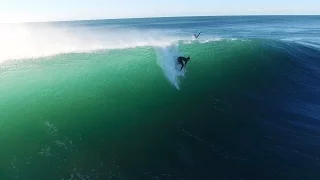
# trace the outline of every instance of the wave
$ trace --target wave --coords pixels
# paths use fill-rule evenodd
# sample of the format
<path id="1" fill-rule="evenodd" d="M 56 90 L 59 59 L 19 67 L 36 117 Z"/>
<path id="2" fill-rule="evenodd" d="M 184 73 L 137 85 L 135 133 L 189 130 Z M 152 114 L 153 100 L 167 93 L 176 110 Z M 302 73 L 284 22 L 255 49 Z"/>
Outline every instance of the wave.
<path id="1" fill-rule="evenodd" d="M 92 52 L 101 50 L 105 51 L 115 49 L 123 49 L 139 47 L 151 47 L 155 51 L 157 64 L 161 67 L 165 76 L 172 85 L 180 90 L 180 81 L 186 74 L 186 70 L 180 71 L 179 66 L 176 62 L 176 57 L 185 55 L 181 51 L 202 56 L 205 51 L 210 51 L 210 54 L 214 53 L 222 55 L 222 52 L 229 48 L 235 50 L 228 53 L 233 54 L 240 54 L 238 49 L 242 49 L 243 52 L 249 50 L 251 54 L 262 50 L 262 51 L 278 53 L 280 60 L 269 58 L 269 62 L 279 68 L 279 64 L 284 67 L 292 79 L 306 83 L 304 76 L 297 75 L 297 72 L 290 72 L 292 68 L 306 72 L 310 74 L 310 68 L 313 72 L 313 76 L 318 76 L 318 66 L 313 57 L 318 58 L 319 44 L 315 42 L 302 42 L 301 39 L 272 40 L 262 39 L 247 39 L 227 38 L 204 36 L 197 40 L 193 40 L 191 36 L 174 36 L 172 32 L 152 30 L 110 28 L 91 28 L 86 27 L 82 28 L 69 26 L 38 25 L 36 26 L 23 24 L 17 25 L 4 25 L 0 26 L 0 47 L 3 51 L 0 55 L 0 63 L 11 60 L 37 58 L 62 54 Z M 265 59 L 270 54 L 266 54 L 258 58 Z M 297 67 L 291 67 L 293 64 L 301 64 Z M 289 59 L 291 63 L 283 61 L 283 59 Z M 153 59 L 153 57 L 145 56 L 145 58 Z"/>
<path id="2" fill-rule="evenodd" d="M 178 49 L 179 44 L 208 43 L 214 41 L 219 41 L 223 38 L 208 38 L 200 40 L 196 40 L 186 36 L 173 36 L 171 31 L 169 32 L 154 30 L 129 29 L 113 28 L 103 28 L 103 29 L 88 27 L 81 28 L 69 26 L 56 26 L 48 24 L 37 25 L 37 26 L 26 24 L 21 24 L 17 25 L 1 25 L 0 28 L 0 47 L 3 51 L 0 55 L 0 64 L 11 60 L 34 59 L 62 54 L 95 52 L 103 50 L 125 49 L 139 47 L 153 47 L 157 54 L 157 63 L 162 69 L 167 79 L 179 90 L 179 78 L 184 76 L 186 71 L 180 69 L 176 63 L 176 58 L 179 56 L 183 56 Z"/>
<path id="3" fill-rule="evenodd" d="M 128 50 L 114 50 L 107 54 L 103 52 L 96 59 L 96 54 L 92 53 L 85 57 L 81 55 L 62 55 L 65 62 L 54 64 L 45 62 L 38 65 L 46 67 L 19 73 L 19 71 L 6 73 L 7 78 L 0 76 L 3 86 L 1 95 L 7 107 L 3 112 L 11 112 L 7 110 L 22 102 L 21 110 L 29 109 L 27 107 L 45 107 L 51 114 L 65 114 L 66 107 L 72 107 L 76 104 L 83 104 L 77 108 L 71 109 L 77 123 L 83 118 L 82 122 L 101 112 L 103 119 L 111 119 L 107 127 L 119 127 L 128 122 L 128 118 L 140 119 L 146 118 L 143 123 L 156 122 L 153 127 L 162 135 L 160 126 L 173 128 L 172 122 L 178 118 L 191 120 L 182 123 L 178 122 L 178 130 L 167 133 L 169 139 L 175 139 L 174 144 L 178 145 L 179 154 L 187 165 L 191 167 L 195 161 L 202 161 L 201 157 L 197 155 L 192 158 L 190 149 L 197 141 L 199 149 L 204 148 L 203 152 L 208 152 L 203 159 L 221 157 L 223 161 L 228 160 L 232 161 L 239 160 L 245 163 L 255 158 L 257 165 L 261 164 L 262 157 L 274 158 L 272 162 L 277 165 L 283 158 L 298 159 L 295 163 L 301 163 L 300 158 L 308 164 L 315 164 L 318 157 L 320 95 L 319 81 L 320 77 L 320 50 L 296 43 L 261 39 L 254 40 L 221 40 L 213 42 L 203 43 L 195 41 L 190 44 L 186 43 L 173 43 L 167 46 L 137 48 Z M 55 140 L 41 147 L 37 152 L 42 156 L 54 154 L 54 148 L 72 152 L 77 149 L 84 153 L 81 149 L 61 136 L 59 125 L 49 119 L 44 120 L 47 132 Z M 192 61 L 187 68 L 188 72 L 180 71 L 174 61 L 177 55 L 191 54 Z M 138 122 L 134 127 L 141 126 L 141 131 L 134 131 L 150 133 L 150 127 L 147 132 Z M 170 83 L 165 84 L 159 66 Z M 172 91 L 169 85 L 179 89 L 179 95 Z M 87 61 L 74 63 L 73 58 Z M 10 119 L 12 115 L 8 113 L 3 119 Z M 101 120 L 92 117 L 93 124 Z M 190 144 L 185 141 L 184 137 L 191 139 Z M 66 116 L 62 120 L 68 121 L 70 117 Z M 154 153 L 149 153 L 150 157 L 154 157 Z M 172 133 L 179 138 L 172 138 Z M 104 128 L 103 133 L 110 132 Z M 181 80 L 185 75 L 187 79 Z M 10 91 L 5 86 L 9 85 Z M 29 118 L 34 120 L 34 115 Z M 129 138 L 133 133 L 128 133 Z M 293 170 L 297 167 L 294 163 Z M 119 123 L 114 126 L 113 122 Z"/>
<path id="4" fill-rule="evenodd" d="M 166 33 L 154 30 L 122 29 L 107 29 L 79 28 L 64 26 L 58 27 L 51 25 L 34 26 L 24 24 L 26 25 L 4 25 L 0 26 L 0 47 L 2 50 L 0 57 L 0 62 L 8 60 L 19 59 L 36 58 L 60 54 L 69 53 L 89 52 L 93 51 L 109 49 L 115 49 L 132 48 L 142 46 L 166 46 L 172 44 L 172 42 L 178 41 L 180 37 L 175 37 L 167 35 Z"/>

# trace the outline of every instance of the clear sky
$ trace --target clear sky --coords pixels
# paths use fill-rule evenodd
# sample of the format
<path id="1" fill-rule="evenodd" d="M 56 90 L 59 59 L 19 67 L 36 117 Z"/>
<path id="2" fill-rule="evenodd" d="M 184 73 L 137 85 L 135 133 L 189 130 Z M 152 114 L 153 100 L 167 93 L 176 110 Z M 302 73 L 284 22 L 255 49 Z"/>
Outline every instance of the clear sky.
<path id="1" fill-rule="evenodd" d="M 73 20 L 78 19 L 99 19 L 116 18 L 139 17 L 170 16 L 217 15 L 251 15 L 288 14 L 292 15 L 303 14 L 320 14 L 320 0 L 0 0 L 0 22 L 14 22 L 37 21 Z"/>

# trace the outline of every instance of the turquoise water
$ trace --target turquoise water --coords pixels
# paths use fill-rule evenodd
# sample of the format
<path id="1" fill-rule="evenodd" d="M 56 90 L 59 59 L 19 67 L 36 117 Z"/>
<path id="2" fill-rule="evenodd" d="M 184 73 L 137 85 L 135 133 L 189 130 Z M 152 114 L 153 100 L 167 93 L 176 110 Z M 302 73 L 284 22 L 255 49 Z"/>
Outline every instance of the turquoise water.
<path id="1" fill-rule="evenodd" d="M 319 142 L 319 62 L 320 54 L 317 34 L 320 30 L 320 20 L 318 16 L 292 17 L 202 17 L 89 21 L 3 26 L 6 38 L 15 37 L 9 44 L 0 56 L 1 65 L 0 74 L 0 173 L 1 179 L 65 180 L 128 179 L 319 179 Z M 182 72 L 174 60 L 178 55 L 190 56 L 191 60 Z M 203 32 L 197 41 L 190 36 L 199 31 Z"/>

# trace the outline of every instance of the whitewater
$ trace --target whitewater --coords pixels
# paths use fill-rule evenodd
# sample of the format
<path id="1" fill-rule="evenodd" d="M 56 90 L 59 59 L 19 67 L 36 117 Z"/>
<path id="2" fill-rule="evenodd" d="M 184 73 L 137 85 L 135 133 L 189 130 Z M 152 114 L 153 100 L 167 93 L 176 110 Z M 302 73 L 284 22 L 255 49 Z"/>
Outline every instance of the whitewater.
<path id="1" fill-rule="evenodd" d="M 66 53 L 72 53 L 89 52 L 108 49 L 117 49 L 132 48 L 142 46 L 164 46 L 169 45 L 179 39 L 179 37 L 171 37 L 157 31 L 148 30 L 144 31 L 132 29 L 114 29 L 108 28 L 101 30 L 95 29 L 68 27 L 56 27 L 56 25 L 26 25 L 4 25 L 0 26 L 0 37 L 2 40 L 0 46 L 4 51 L 0 57 L 0 61 L 19 59 L 36 58 Z"/>

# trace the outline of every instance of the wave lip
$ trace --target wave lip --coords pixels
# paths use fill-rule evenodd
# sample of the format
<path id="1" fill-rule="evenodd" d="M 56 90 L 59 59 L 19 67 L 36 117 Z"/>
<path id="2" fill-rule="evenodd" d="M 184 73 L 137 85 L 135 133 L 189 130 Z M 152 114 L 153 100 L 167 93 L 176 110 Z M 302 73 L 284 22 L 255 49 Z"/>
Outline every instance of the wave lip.
<path id="1" fill-rule="evenodd" d="M 82 29 L 70 27 L 56 27 L 48 25 L 44 26 L 18 25 L 2 25 L 0 28 L 0 47 L 2 51 L 0 55 L 0 63 L 8 60 L 25 59 L 44 57 L 67 53 L 74 53 L 89 52 L 108 49 L 115 49 L 132 48 L 142 46 L 167 46 L 180 39 L 177 37 L 172 37 L 162 32 L 151 30 L 145 30 L 143 31 L 135 29 L 123 30 L 125 29 Z"/>

